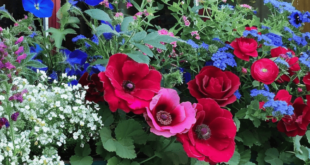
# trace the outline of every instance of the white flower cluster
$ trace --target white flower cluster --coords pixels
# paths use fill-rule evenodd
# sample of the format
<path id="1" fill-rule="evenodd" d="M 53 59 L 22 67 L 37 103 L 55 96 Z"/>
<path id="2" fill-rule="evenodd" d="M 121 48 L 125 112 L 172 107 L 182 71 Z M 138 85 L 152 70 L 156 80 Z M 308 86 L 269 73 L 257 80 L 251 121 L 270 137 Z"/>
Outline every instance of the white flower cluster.
<path id="1" fill-rule="evenodd" d="M 32 160 L 29 159 L 30 147 L 31 143 L 43 149 L 47 144 L 56 144 L 59 146 L 66 144 L 67 140 L 75 141 L 83 144 L 90 140 L 99 138 L 99 131 L 103 126 L 101 117 L 98 115 L 99 105 L 84 100 L 86 94 L 85 90 L 79 90 L 82 88 L 80 84 L 72 86 L 54 81 L 54 84 L 46 85 L 39 83 L 36 85 L 30 85 L 27 80 L 19 77 L 13 79 L 13 84 L 17 86 L 18 92 L 27 89 L 28 93 L 23 94 L 23 102 L 21 103 L 15 101 L 12 106 L 16 112 L 17 110 L 20 114 L 16 122 L 15 135 L 15 152 L 18 151 L 16 157 L 22 157 L 22 162 L 27 162 L 27 164 L 56 164 L 60 163 L 58 154 L 48 157 L 42 155 L 36 157 Z M 13 157 L 13 148 L 12 139 L 8 138 L 10 131 L 4 127 L 0 131 L 0 164 L 3 159 L 9 157 L 10 162 L 18 162 L 17 158 Z M 0 117 L 10 117 L 3 115 L 6 113 L 0 105 Z M 47 77 L 43 71 L 41 78 L 46 79 Z"/>

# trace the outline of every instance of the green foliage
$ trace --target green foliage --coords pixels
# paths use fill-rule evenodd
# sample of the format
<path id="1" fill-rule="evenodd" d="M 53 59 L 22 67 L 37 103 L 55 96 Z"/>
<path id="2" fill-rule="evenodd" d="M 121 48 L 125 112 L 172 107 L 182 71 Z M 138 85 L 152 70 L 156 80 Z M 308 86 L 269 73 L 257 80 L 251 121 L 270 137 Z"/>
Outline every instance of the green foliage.
<path id="1" fill-rule="evenodd" d="M 91 156 L 87 156 L 91 153 L 91 150 L 89 144 L 85 144 L 83 148 L 77 145 L 74 150 L 75 150 L 75 155 L 71 157 L 70 158 L 70 163 L 73 165 L 91 165 L 93 162 L 93 158 Z"/>
<path id="2" fill-rule="evenodd" d="M 282 159 L 281 161 L 279 158 L 279 153 L 277 149 L 275 148 L 271 148 L 267 150 L 265 154 L 266 155 L 265 160 L 266 162 L 271 164 L 274 165 L 283 165 Z"/>
<path id="3" fill-rule="evenodd" d="M 98 9 L 91 9 L 84 11 L 84 12 L 90 16 L 92 18 L 98 20 L 102 20 L 106 21 L 111 22 L 111 19 L 107 13 L 102 10 Z"/>
<path id="4" fill-rule="evenodd" d="M 65 35 L 70 34 L 76 34 L 76 32 L 72 29 L 67 29 L 63 30 L 52 28 L 51 28 L 46 31 L 52 33 L 52 36 L 51 36 L 55 41 L 55 45 L 57 48 L 61 48 L 62 42 L 65 38 Z"/>

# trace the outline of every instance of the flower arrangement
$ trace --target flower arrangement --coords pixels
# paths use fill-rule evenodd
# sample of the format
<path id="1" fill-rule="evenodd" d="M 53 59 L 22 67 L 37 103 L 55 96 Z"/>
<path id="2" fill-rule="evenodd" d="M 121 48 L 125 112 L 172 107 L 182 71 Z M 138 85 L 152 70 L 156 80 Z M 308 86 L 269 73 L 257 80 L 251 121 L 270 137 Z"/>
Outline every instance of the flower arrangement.
<path id="1" fill-rule="evenodd" d="M 30 12 L 24 19 L 16 21 L 4 8 L 0 8 L 1 17 L 9 18 L 15 23 L 12 27 L 0 30 L 0 153 L 0 164 L 64 164 L 64 160 L 69 160 L 72 165 L 91 165 L 96 158 L 101 158 L 110 165 L 169 164 L 227 164 L 231 165 L 274 164 L 309 164 L 309 154 L 310 132 L 308 128 L 310 121 L 309 92 L 310 88 L 309 59 L 308 43 L 310 38 L 310 32 L 302 33 L 300 29 L 304 23 L 309 23 L 309 13 L 296 10 L 291 3 L 274 0 L 263 0 L 271 13 L 264 21 L 260 21 L 254 8 L 248 5 L 218 0 L 200 1 L 194 6 L 188 2 L 181 1 L 171 3 L 167 0 L 156 3 L 150 0 L 144 0 L 140 3 L 130 0 L 126 1 L 88 0 L 78 1 L 70 0 L 63 5 L 56 14 L 60 24 L 60 29 L 51 28 L 45 31 L 35 26 L 34 22 L 42 25 L 41 17 L 51 17 L 54 3 L 50 0 L 23 0 L 24 10 Z M 165 29 L 150 23 L 165 4 L 178 22 L 171 29 Z M 123 3 L 126 8 L 134 7 L 138 12 L 132 16 L 120 12 L 118 3 Z M 70 50 L 62 46 L 68 34 L 75 34 L 72 40 L 76 47 Z M 77 34 L 76 30 L 83 22 L 89 27 L 89 34 Z M 79 8 L 79 4 L 88 4 L 86 11 Z"/>

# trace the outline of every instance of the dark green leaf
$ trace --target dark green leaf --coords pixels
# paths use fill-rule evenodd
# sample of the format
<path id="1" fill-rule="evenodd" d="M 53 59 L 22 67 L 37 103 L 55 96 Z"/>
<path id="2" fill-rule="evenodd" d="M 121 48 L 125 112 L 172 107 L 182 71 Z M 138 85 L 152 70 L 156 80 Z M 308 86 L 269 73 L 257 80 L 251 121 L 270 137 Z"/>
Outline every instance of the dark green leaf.
<path id="1" fill-rule="evenodd" d="M 107 165 L 118 165 L 118 164 L 120 161 L 118 157 L 115 156 L 111 158 L 107 161 Z"/>
<path id="2" fill-rule="evenodd" d="M 250 161 L 251 155 L 251 150 L 245 150 L 241 152 L 240 153 L 240 160 L 239 164 L 241 165 L 246 163 Z"/>
<path id="3" fill-rule="evenodd" d="M 74 148 L 75 152 L 75 155 L 82 157 L 88 156 L 91 152 L 91 151 L 90 147 L 88 143 L 87 142 L 84 146 L 84 148 L 80 147 L 80 145 L 76 145 L 75 150 Z"/>
<path id="4" fill-rule="evenodd" d="M 266 150 L 265 154 L 266 156 L 264 160 L 268 163 L 272 164 L 273 165 L 283 165 L 283 164 L 282 160 L 279 159 L 278 156 L 279 158 L 279 153 L 277 149 L 275 148 L 268 148 L 270 149 Z"/>
<path id="5" fill-rule="evenodd" d="M 238 165 L 240 161 L 240 153 L 239 155 L 238 151 L 235 150 L 234 153 L 233 157 L 229 160 L 228 164 L 231 165 Z"/>
<path id="6" fill-rule="evenodd" d="M 28 62 L 27 62 L 26 66 L 37 68 L 46 68 L 47 66 L 38 61 L 33 60 Z"/>
<path id="7" fill-rule="evenodd" d="M 117 126 L 115 130 L 116 137 L 119 141 L 120 140 L 124 138 L 138 136 L 142 135 L 144 132 L 140 123 L 132 119 L 129 120 L 121 121 Z"/>
<path id="8" fill-rule="evenodd" d="M 122 158 L 131 159 L 133 159 L 137 157 L 136 153 L 134 149 L 133 140 L 129 138 L 125 138 L 125 139 L 120 140 L 116 142 L 115 141 L 116 150 L 116 154 Z"/>
<path id="9" fill-rule="evenodd" d="M 80 157 L 80 156 L 75 155 L 71 157 L 70 156 L 70 161 L 71 165 L 92 165 L 93 161 L 93 158 L 89 156 L 84 157 Z"/>

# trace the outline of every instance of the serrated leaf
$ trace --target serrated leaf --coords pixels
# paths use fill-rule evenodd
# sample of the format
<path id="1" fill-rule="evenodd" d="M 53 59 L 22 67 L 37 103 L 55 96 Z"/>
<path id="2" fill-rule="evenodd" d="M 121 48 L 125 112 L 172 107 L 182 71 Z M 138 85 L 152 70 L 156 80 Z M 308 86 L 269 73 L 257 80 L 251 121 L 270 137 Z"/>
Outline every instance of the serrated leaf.
<path id="1" fill-rule="evenodd" d="M 121 31 L 123 32 L 127 32 L 128 30 L 129 24 L 134 21 L 133 17 L 131 16 L 127 17 L 124 18 L 122 23 L 121 24 Z"/>
<path id="2" fill-rule="evenodd" d="M 115 156 L 111 158 L 107 161 L 107 165 L 119 165 L 117 164 L 121 161 Z"/>
<path id="3" fill-rule="evenodd" d="M 233 156 L 232 157 L 227 164 L 232 165 L 238 165 L 240 161 L 240 153 L 239 155 L 238 151 L 235 150 Z"/>
<path id="4" fill-rule="evenodd" d="M 0 80 L 3 81 L 8 80 L 8 79 L 7 75 L 3 74 L 0 74 Z"/>
<path id="5" fill-rule="evenodd" d="M 129 53 L 126 54 L 135 61 L 139 63 L 144 63 L 149 64 L 150 60 L 151 59 L 147 56 L 142 54 L 141 52 L 137 51 L 133 51 Z"/>
<path id="6" fill-rule="evenodd" d="M 133 140 L 129 138 L 125 138 L 121 140 L 115 142 L 116 149 L 116 153 L 119 157 L 127 159 L 133 159 L 137 157 L 136 153 L 134 149 Z"/>
<path id="7" fill-rule="evenodd" d="M 154 55 L 152 51 L 146 46 L 141 44 L 133 43 L 133 45 L 134 45 L 143 52 L 147 54 L 148 56 L 153 57 Z"/>
<path id="8" fill-rule="evenodd" d="M 139 136 L 143 134 L 144 132 L 140 123 L 132 119 L 128 119 L 130 120 L 121 121 L 117 126 L 115 129 L 116 138 L 119 140 L 130 137 Z"/>
<path id="9" fill-rule="evenodd" d="M 251 150 L 245 150 L 241 152 L 240 153 L 240 160 L 239 164 L 241 165 L 246 163 L 249 162 L 249 161 L 251 157 Z"/>
<path id="10" fill-rule="evenodd" d="M 87 142 L 84 146 L 84 148 L 83 148 L 78 145 L 77 144 L 74 150 L 75 150 L 75 155 L 82 157 L 86 157 L 87 156 L 91 153 L 91 149 L 88 143 Z"/>
<path id="11" fill-rule="evenodd" d="M 273 165 L 283 165 L 283 164 L 282 160 L 279 159 L 278 156 L 279 158 L 279 153 L 277 149 L 275 148 L 268 148 L 270 149 L 266 150 L 265 154 L 266 156 L 264 160 L 268 163 L 272 164 Z"/>
<path id="12" fill-rule="evenodd" d="M 143 42 L 152 46 L 163 50 L 167 50 L 167 48 L 162 44 L 158 42 L 152 41 L 153 40 L 149 41 L 145 41 Z"/>
<path id="13" fill-rule="evenodd" d="M 101 104 L 100 105 L 100 109 L 98 113 L 102 118 L 103 124 L 106 126 L 110 126 L 114 121 L 114 117 L 108 106 Z"/>
<path id="14" fill-rule="evenodd" d="M 142 32 L 139 32 L 135 34 L 134 35 L 131 39 L 131 40 L 135 42 L 139 42 L 145 38 L 147 34 L 145 31 L 140 31 Z"/>
<path id="15" fill-rule="evenodd" d="M 292 162 L 293 162 L 293 158 L 294 154 L 285 152 L 281 152 L 279 158 L 284 162 L 288 164 Z"/>
<path id="16" fill-rule="evenodd" d="M 63 5 L 61 7 L 57 12 L 56 15 L 59 20 L 60 20 L 69 15 L 68 10 L 70 9 L 71 5 L 71 4 L 67 2 L 68 3 L 66 3 Z"/>
<path id="17" fill-rule="evenodd" d="M 111 130 L 109 128 L 105 127 L 104 127 L 100 130 L 99 134 L 100 132 L 100 136 L 103 147 L 110 152 L 115 151 L 116 151 L 116 148 L 115 141 L 111 135 Z"/>
<path id="18" fill-rule="evenodd" d="M 111 19 L 107 13 L 100 9 L 88 9 L 90 10 L 86 10 L 85 13 L 86 13 L 91 17 L 94 19 L 98 20 L 102 20 L 106 21 L 111 22 Z"/>
<path id="19" fill-rule="evenodd" d="M 93 161 L 93 158 L 89 156 L 84 157 L 80 157 L 80 156 L 75 155 L 71 157 L 70 156 L 70 161 L 71 165 L 92 165 Z"/>

